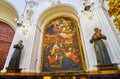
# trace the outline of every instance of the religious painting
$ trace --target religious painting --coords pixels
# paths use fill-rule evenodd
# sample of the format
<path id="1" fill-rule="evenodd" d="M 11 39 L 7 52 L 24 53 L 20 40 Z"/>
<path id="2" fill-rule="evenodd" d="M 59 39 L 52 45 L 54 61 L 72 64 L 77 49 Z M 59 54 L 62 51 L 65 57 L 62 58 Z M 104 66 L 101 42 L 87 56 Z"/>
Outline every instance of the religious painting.
<path id="1" fill-rule="evenodd" d="M 82 44 L 80 36 L 80 34 L 77 22 L 74 20 L 70 18 L 66 17 L 58 17 L 54 19 L 51 22 L 50 21 L 46 27 L 45 25 L 43 38 L 42 51 L 42 64 L 41 64 L 42 66 L 41 71 L 44 72 L 55 72 L 59 71 L 57 72 L 68 71 L 66 72 L 73 71 L 81 71 L 85 69 L 85 67 L 83 66 L 85 66 L 83 53 L 82 48 Z"/>

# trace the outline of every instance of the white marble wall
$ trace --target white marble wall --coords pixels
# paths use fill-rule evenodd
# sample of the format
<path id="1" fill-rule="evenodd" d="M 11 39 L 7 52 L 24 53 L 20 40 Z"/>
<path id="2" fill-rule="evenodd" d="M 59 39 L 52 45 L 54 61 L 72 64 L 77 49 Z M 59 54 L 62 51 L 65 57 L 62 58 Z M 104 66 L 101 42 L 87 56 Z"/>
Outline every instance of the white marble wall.
<path id="1" fill-rule="evenodd" d="M 90 19 L 88 18 L 86 14 L 83 13 L 80 17 L 80 21 L 83 35 L 85 48 L 86 50 L 86 54 L 85 54 L 88 59 L 89 63 L 88 64 L 90 65 L 87 65 L 89 71 L 90 70 L 95 70 L 97 69 L 93 66 L 97 64 L 96 59 L 95 61 L 96 57 L 95 59 L 95 53 L 93 47 L 89 42 L 90 39 L 93 33 L 93 29 L 94 27 L 98 27 L 98 28 L 102 29 L 102 33 L 106 35 L 107 36 L 107 40 L 104 41 L 108 50 L 110 58 L 111 58 L 113 64 L 114 63 L 119 63 L 120 61 L 120 57 L 119 59 L 120 53 L 119 54 L 120 50 L 119 48 L 120 46 L 118 40 L 117 40 L 115 35 L 112 29 L 110 24 L 109 23 L 107 18 L 104 13 L 102 8 L 97 5 L 100 4 L 96 1 L 94 1 L 94 5 L 95 3 L 93 12 L 94 16 Z M 120 66 L 119 67 L 120 69 Z"/>
<path id="2" fill-rule="evenodd" d="M 113 23 L 112 25 L 113 21 L 112 22 L 110 17 L 110 21 L 108 17 L 107 19 L 108 16 L 105 16 L 105 13 L 103 11 L 104 9 L 100 7 L 98 11 L 97 12 L 99 13 L 96 13 L 100 15 L 97 17 L 99 17 L 102 24 L 102 27 L 105 32 L 106 36 L 107 34 L 108 42 L 107 40 L 108 44 L 107 47 L 108 45 L 109 54 L 111 58 L 113 63 L 118 63 L 119 65 L 120 61 L 120 57 L 119 59 L 120 53 L 119 54 L 120 50 L 120 48 L 119 50 L 120 44 L 120 40 L 118 39 L 120 39 L 118 34 L 116 33 L 118 33 L 116 29 L 117 28 L 113 28 L 116 27 Z M 96 0 L 96 4 L 100 4 L 97 2 Z M 120 65 L 117 66 L 120 68 Z"/>

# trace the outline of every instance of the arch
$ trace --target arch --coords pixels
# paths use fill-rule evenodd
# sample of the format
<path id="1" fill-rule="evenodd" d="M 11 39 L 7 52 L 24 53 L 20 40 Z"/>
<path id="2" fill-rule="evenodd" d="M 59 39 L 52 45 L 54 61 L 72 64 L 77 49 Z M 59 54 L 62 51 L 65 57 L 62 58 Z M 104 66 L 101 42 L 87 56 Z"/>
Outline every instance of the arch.
<path id="1" fill-rule="evenodd" d="M 35 60 L 34 58 L 35 61 L 37 57 L 37 62 L 38 61 L 41 61 L 42 45 L 43 35 L 44 32 L 43 32 L 39 31 L 42 30 L 43 31 L 45 26 L 48 26 L 46 25 L 50 23 L 49 22 L 58 17 L 62 16 L 63 18 L 63 16 L 69 18 L 70 18 L 76 22 L 78 27 L 79 24 L 80 26 L 79 21 L 79 19 L 77 15 L 78 15 L 78 13 L 75 8 L 74 6 L 66 4 L 61 4 L 54 6 L 50 7 L 43 12 L 40 16 L 38 20 L 37 25 L 38 28 L 36 28 L 35 39 L 39 39 L 38 40 L 34 42 L 34 47 L 33 45 L 34 48 L 32 49 L 36 51 L 33 51 L 38 53 L 32 53 L 32 56 L 36 56 Z M 38 66 L 33 68 L 33 69 L 37 68 L 36 71 L 40 72 L 40 66 L 41 68 L 40 63 L 41 62 L 38 62 L 36 65 Z M 33 63 L 31 61 L 31 67 L 33 67 Z M 79 30 L 79 27 L 76 29 Z M 35 50 L 38 49 L 37 51 Z M 80 34 L 80 31 L 79 32 Z"/>
<path id="2" fill-rule="evenodd" d="M 1 5 L 0 9 L 1 13 L 0 14 L 0 54 L 1 58 L 0 56 L 1 63 L 0 64 L 0 68 L 1 70 L 4 66 L 6 60 L 7 54 L 8 56 L 9 49 L 13 40 L 14 34 L 15 34 L 15 30 L 17 25 L 15 21 L 13 20 L 16 18 L 18 18 L 18 12 L 16 8 L 13 6 L 15 5 L 13 5 L 8 1 L 0 0 L 0 7 Z"/>
<path id="3" fill-rule="evenodd" d="M 15 32 L 16 27 L 13 26 L 15 25 L 3 19 L 0 19 L 0 23 L 1 22 L 8 24 Z"/>
<path id="4" fill-rule="evenodd" d="M 39 25 L 46 24 L 51 20 L 59 16 L 63 16 L 62 15 L 66 16 L 71 17 L 77 21 L 79 20 L 77 14 L 78 16 L 78 13 L 76 9 L 77 8 L 73 6 L 68 4 L 57 4 L 59 5 L 52 6 L 43 11 L 40 16 L 37 23 Z M 46 19 L 47 17 L 47 21 Z"/>
<path id="5" fill-rule="evenodd" d="M 0 8 L 1 13 L 0 14 L 0 21 L 2 21 L 8 24 L 14 29 L 16 29 L 17 23 L 13 20 L 16 18 L 18 18 L 19 14 L 18 16 L 18 12 L 17 9 L 13 6 L 15 5 L 13 5 L 8 1 L 1 0 L 0 3 L 1 7 Z"/>
<path id="6" fill-rule="evenodd" d="M 11 45 L 14 35 L 15 32 L 13 28 L 9 25 L 1 21 L 0 22 L 0 60 L 1 60 L 0 64 L 0 68 L 1 70 L 4 66 L 6 60 L 7 54 L 8 56 L 9 49 Z"/>

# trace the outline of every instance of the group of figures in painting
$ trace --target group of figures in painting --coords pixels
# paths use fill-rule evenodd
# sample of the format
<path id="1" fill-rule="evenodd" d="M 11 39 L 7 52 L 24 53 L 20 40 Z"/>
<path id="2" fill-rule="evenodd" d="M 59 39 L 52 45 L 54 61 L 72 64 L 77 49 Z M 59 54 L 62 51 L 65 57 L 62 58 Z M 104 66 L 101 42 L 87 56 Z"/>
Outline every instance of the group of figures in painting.
<path id="1" fill-rule="evenodd" d="M 45 28 L 44 40 L 43 49 L 43 64 L 42 69 L 43 71 L 47 71 L 64 70 L 78 70 L 83 69 L 82 66 L 82 64 L 80 54 L 80 48 L 76 30 L 77 30 L 75 22 L 72 19 L 64 17 L 60 17 L 53 20 L 53 21 L 49 23 L 48 27 Z"/>
<path id="2" fill-rule="evenodd" d="M 60 70 L 58 71 L 67 70 L 83 70 L 83 61 L 82 57 L 83 57 L 81 41 L 79 37 L 80 37 L 79 35 L 78 26 L 74 23 L 77 23 L 72 19 L 64 17 L 59 17 L 53 20 L 45 27 L 45 31 L 43 39 L 43 45 L 42 50 L 43 48 L 42 59 L 42 71 L 55 71 Z M 90 41 L 90 43 L 94 43 L 94 46 L 97 59 L 97 63 L 100 65 L 105 64 L 111 64 L 111 61 L 109 57 L 107 49 L 102 39 L 106 39 L 106 36 L 102 34 L 101 29 L 97 28 L 94 28 L 94 32 L 95 32 L 92 37 Z M 19 68 L 19 64 L 20 60 L 21 51 L 23 48 L 22 40 L 21 40 L 17 43 L 19 44 L 14 45 L 15 50 L 13 54 L 9 64 L 7 68 Z"/>

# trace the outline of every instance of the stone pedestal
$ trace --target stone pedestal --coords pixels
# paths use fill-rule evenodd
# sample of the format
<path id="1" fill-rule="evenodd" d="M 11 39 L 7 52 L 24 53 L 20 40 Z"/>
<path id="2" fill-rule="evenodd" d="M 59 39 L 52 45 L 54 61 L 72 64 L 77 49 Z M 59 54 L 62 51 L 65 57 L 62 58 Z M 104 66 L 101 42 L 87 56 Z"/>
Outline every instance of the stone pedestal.
<path id="1" fill-rule="evenodd" d="M 119 64 L 115 63 L 111 63 L 113 64 L 106 64 L 94 65 L 96 66 L 98 70 L 113 70 L 118 69 L 117 66 Z"/>
<path id="2" fill-rule="evenodd" d="M 6 68 L 8 73 L 17 73 L 21 72 L 22 69 L 20 68 Z"/>

